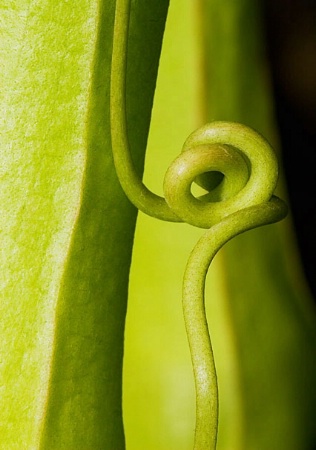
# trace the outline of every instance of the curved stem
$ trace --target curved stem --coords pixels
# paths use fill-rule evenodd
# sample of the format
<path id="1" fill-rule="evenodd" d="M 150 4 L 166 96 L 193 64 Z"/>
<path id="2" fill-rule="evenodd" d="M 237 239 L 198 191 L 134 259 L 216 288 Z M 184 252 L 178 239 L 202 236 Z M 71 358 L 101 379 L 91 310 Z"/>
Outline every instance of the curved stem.
<path id="1" fill-rule="evenodd" d="M 211 342 L 209 334 L 205 310 L 204 297 L 205 281 L 208 269 L 215 255 L 224 244 L 237 235 L 254 228 L 276 222 L 284 218 L 287 213 L 287 207 L 284 202 L 274 196 L 270 201 L 262 205 L 249 207 L 230 215 L 208 230 L 200 239 L 194 248 L 189 258 L 185 272 L 183 284 L 183 306 L 186 329 L 191 353 L 196 389 L 196 425 L 194 450 L 215 449 L 216 447 L 218 420 L 218 391 L 216 371 Z"/>
<path id="2" fill-rule="evenodd" d="M 253 130 L 240 124 L 224 122 L 215 122 L 204 126 L 192 133 L 185 142 L 182 153 L 169 167 L 164 180 L 165 199 L 153 193 L 143 184 L 134 167 L 128 140 L 126 113 L 126 69 L 130 0 L 116 0 L 111 76 L 110 107 L 112 144 L 113 156 L 117 174 L 122 187 L 130 201 L 139 209 L 149 215 L 167 221 L 184 222 L 203 228 L 208 228 L 191 253 L 184 276 L 183 295 L 183 305 L 186 328 L 191 352 L 196 388 L 196 428 L 194 450 L 207 450 L 216 448 L 218 420 L 218 392 L 216 371 L 204 306 L 204 291 L 206 275 L 210 264 L 216 253 L 224 244 L 235 236 L 250 229 L 278 221 L 285 217 L 287 210 L 285 203 L 273 196 L 278 176 L 277 160 L 272 149 L 266 140 Z M 202 180 L 210 191 L 204 198 L 195 199 L 190 190 L 193 181 Z M 215 175 L 224 174 L 219 183 L 213 181 L 219 180 Z"/>
<path id="3" fill-rule="evenodd" d="M 163 198 L 151 192 L 142 182 L 135 169 L 129 146 L 127 129 L 126 108 L 126 79 L 127 47 L 129 23 L 130 4 L 130 0 L 116 0 L 116 6 L 113 41 L 111 75 L 110 104 L 112 145 L 114 162 L 117 174 L 123 189 L 130 201 L 139 209 L 149 215 L 167 221 L 182 222 L 177 216 L 169 207 Z"/>

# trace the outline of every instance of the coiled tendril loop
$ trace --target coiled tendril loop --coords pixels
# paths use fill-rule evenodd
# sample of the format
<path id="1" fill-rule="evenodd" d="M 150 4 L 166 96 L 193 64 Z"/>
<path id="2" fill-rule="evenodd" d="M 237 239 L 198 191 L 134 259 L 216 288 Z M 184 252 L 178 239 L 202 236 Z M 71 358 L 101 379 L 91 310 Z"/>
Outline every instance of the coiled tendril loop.
<path id="1" fill-rule="evenodd" d="M 182 154 L 171 164 L 165 176 L 164 189 L 166 200 L 173 212 L 185 222 L 201 228 L 208 228 L 219 222 L 225 217 L 243 208 L 269 201 L 275 189 L 278 176 L 277 160 L 271 147 L 265 139 L 253 130 L 243 125 L 227 122 L 215 122 L 206 125 L 192 133 L 186 141 L 184 145 Z M 214 173 L 223 173 L 223 179 L 215 188 L 203 197 L 195 198 L 191 193 L 191 184 L 197 179 L 203 187 L 210 187 Z"/>
<path id="2" fill-rule="evenodd" d="M 216 371 L 205 312 L 204 301 L 205 278 L 210 264 L 217 251 L 229 240 L 239 234 L 250 229 L 278 221 L 285 217 L 287 210 L 285 203 L 273 195 L 278 180 L 278 167 L 275 155 L 271 147 L 263 137 L 248 127 L 237 123 L 223 122 L 214 122 L 201 127 L 190 135 L 185 143 L 181 154 L 170 166 L 164 178 L 164 198 L 152 193 L 142 182 L 134 168 L 127 135 L 125 77 L 126 69 L 130 0 L 116 0 L 116 7 L 113 42 L 110 103 L 112 148 L 115 168 L 122 187 L 130 201 L 139 209 L 149 215 L 166 221 L 183 222 L 202 228 L 208 229 L 195 246 L 189 258 L 184 276 L 183 293 L 183 308 L 186 328 L 190 347 L 196 387 L 196 426 L 194 450 L 207 450 L 216 448 L 218 417 L 218 396 Z M 191 193 L 191 185 L 195 182 L 205 188 L 209 193 L 197 198 Z"/>

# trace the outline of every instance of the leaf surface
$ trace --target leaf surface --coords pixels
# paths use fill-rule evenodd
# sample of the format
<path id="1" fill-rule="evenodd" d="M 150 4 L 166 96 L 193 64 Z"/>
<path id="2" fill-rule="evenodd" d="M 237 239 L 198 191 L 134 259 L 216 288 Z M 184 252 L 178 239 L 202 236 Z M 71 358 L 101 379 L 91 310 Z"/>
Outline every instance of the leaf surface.
<path id="1" fill-rule="evenodd" d="M 0 327 L 1 339 L 0 392 L 1 400 L 0 425 L 1 447 L 6 449 L 37 448 L 53 449 L 124 448 L 121 405 L 122 358 L 128 279 L 136 211 L 126 199 L 117 181 L 112 161 L 109 120 L 109 79 L 115 1 L 81 1 L 74 7 L 73 2 L 25 1 L 12 2 L 8 0 L 0 6 L 2 19 L 0 64 L 3 72 L 1 99 L 1 208 L 0 221 L 1 243 L 1 312 Z M 128 115 L 131 126 L 130 135 L 136 165 L 141 174 L 151 110 L 151 106 L 167 6 L 167 2 L 133 2 L 130 30 L 130 66 L 128 70 Z"/>

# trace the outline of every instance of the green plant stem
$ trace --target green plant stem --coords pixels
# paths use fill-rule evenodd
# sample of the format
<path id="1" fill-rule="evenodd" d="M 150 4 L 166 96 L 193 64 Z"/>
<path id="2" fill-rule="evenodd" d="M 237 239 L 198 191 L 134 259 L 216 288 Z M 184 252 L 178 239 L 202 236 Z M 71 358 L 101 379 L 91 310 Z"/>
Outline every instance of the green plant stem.
<path id="1" fill-rule="evenodd" d="M 136 172 L 131 155 L 127 131 L 125 74 L 126 70 L 130 0 L 117 0 L 115 18 L 111 78 L 111 128 L 113 156 L 117 174 L 123 189 L 130 200 L 137 208 L 149 215 L 167 221 L 182 221 L 198 227 L 209 229 L 196 245 L 190 256 L 184 277 L 183 300 L 184 315 L 193 366 L 196 389 L 196 415 L 195 450 L 216 449 L 218 418 L 218 391 L 215 365 L 205 312 L 204 301 L 205 278 L 211 261 L 220 248 L 236 235 L 253 228 L 275 222 L 285 217 L 288 209 L 283 202 L 273 195 L 278 180 L 278 167 L 275 155 L 271 147 L 263 137 L 253 130 L 241 124 L 226 122 L 215 122 L 204 126 L 192 133 L 186 141 L 181 154 L 169 167 L 164 180 L 164 188 L 165 198 L 160 197 L 148 190 Z M 208 194 L 196 199 L 191 193 L 191 184 L 196 181 L 208 190 Z"/>
<path id="2" fill-rule="evenodd" d="M 164 185 L 164 190 L 167 202 L 172 210 L 185 222 L 201 228 L 208 228 L 219 222 L 225 217 L 241 209 L 269 201 L 275 189 L 278 178 L 278 165 L 276 157 L 270 145 L 260 134 L 248 127 L 237 123 L 219 121 L 204 125 L 189 136 L 184 144 L 182 152 L 170 166 L 165 176 Z M 191 193 L 191 184 L 196 181 L 211 192 L 206 195 L 196 199 Z M 225 176 L 220 183 L 216 182 L 216 176 L 219 172 Z"/>
<path id="3" fill-rule="evenodd" d="M 110 110 L 111 116 L 111 131 L 113 155 L 116 169 L 120 182 L 124 191 L 133 204 L 140 210 L 151 216 L 168 221 L 181 221 L 170 209 L 163 198 L 151 192 L 142 182 L 135 169 L 131 154 L 127 132 L 126 109 L 126 74 L 127 52 L 127 44 L 129 24 L 130 0 L 116 0 L 116 7 L 113 40 L 111 75 L 111 89 L 110 98 L 111 106 Z"/>
<path id="4" fill-rule="evenodd" d="M 184 276 L 183 289 L 183 308 L 186 327 L 192 358 L 196 389 L 196 425 L 194 449 L 216 449 L 218 419 L 218 392 L 216 371 L 205 311 L 204 298 L 205 279 L 210 265 L 215 255 L 224 244 L 237 235 L 257 227 L 279 221 L 287 215 L 287 208 L 285 203 L 274 196 L 270 201 L 262 205 L 249 207 L 230 215 L 208 230 L 200 239 L 192 251 L 188 261 Z"/>

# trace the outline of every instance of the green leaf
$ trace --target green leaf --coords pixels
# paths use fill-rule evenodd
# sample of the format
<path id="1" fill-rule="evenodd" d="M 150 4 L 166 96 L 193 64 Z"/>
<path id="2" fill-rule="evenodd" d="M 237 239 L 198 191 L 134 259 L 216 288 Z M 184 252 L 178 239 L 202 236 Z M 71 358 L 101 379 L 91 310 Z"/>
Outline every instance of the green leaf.
<path id="1" fill-rule="evenodd" d="M 9 449 L 32 448 L 58 449 L 97 448 L 124 449 L 121 403 L 122 356 L 128 277 L 136 213 L 123 194 L 117 180 L 112 162 L 109 123 L 109 80 L 114 10 L 114 1 L 83 1 L 74 6 L 73 2 L 12 2 L 8 0 L 2 3 L 1 62 L 4 88 L 0 100 L 2 114 L 0 155 L 1 161 L 1 212 L 0 217 L 1 249 L 0 390 L 1 402 L 0 423 L 1 447 Z M 132 145 L 137 167 L 141 172 L 143 161 L 162 35 L 168 2 L 142 2 L 133 3 L 130 31 L 130 65 L 128 71 L 128 112 Z"/>

